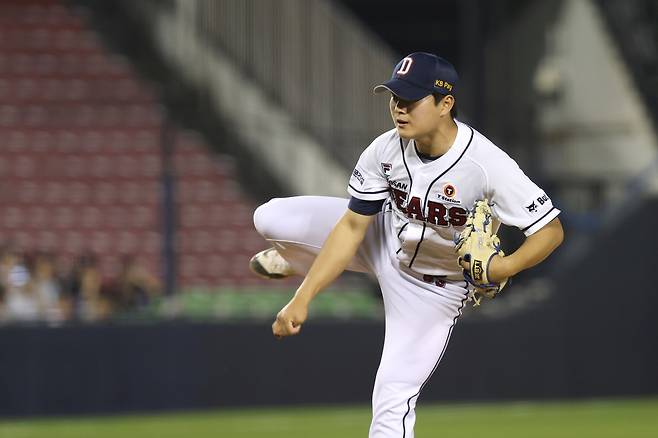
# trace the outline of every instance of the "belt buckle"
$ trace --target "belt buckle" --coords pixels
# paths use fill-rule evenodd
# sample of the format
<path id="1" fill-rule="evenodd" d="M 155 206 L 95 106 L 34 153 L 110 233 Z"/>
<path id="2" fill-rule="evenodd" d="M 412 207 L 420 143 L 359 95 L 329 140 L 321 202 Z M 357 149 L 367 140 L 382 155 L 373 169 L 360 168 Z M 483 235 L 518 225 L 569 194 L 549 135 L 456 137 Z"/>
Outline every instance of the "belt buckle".
<path id="1" fill-rule="evenodd" d="M 422 278 L 425 282 L 432 284 L 432 283 L 439 287 L 445 287 L 446 283 L 444 279 L 441 277 L 432 275 L 424 274 Z"/>

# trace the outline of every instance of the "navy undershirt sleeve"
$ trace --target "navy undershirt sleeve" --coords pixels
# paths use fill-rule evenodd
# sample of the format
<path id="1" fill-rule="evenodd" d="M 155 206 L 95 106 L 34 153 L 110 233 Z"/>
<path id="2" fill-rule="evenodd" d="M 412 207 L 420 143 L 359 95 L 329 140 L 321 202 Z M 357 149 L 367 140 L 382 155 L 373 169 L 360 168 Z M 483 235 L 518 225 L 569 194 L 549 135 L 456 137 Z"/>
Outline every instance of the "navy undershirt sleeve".
<path id="1" fill-rule="evenodd" d="M 374 215 L 380 212 L 383 205 L 385 201 L 385 199 L 373 201 L 362 200 L 351 196 L 348 207 L 353 212 L 363 215 L 370 216 Z"/>

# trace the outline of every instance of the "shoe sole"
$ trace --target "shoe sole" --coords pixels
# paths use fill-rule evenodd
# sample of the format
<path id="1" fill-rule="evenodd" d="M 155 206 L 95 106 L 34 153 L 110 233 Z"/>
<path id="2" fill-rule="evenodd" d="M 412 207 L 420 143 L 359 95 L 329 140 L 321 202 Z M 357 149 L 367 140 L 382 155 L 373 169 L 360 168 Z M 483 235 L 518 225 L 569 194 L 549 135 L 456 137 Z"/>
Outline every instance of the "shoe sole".
<path id="1" fill-rule="evenodd" d="M 249 267 L 252 272 L 261 277 L 267 279 L 282 279 L 288 276 L 281 274 L 274 274 L 269 272 L 260 264 L 256 258 L 250 259 Z"/>

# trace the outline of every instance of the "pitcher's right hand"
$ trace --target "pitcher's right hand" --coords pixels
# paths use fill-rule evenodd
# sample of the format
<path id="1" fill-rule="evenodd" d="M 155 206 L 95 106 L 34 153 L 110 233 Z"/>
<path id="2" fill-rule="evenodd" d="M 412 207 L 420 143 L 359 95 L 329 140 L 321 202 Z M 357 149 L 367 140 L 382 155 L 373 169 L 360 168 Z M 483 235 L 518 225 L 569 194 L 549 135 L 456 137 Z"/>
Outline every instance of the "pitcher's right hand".
<path id="1" fill-rule="evenodd" d="M 275 337 L 280 339 L 286 336 L 296 335 L 300 332 L 302 324 L 305 322 L 308 312 L 308 304 L 302 300 L 294 296 L 289 303 L 281 309 L 272 325 L 272 331 Z"/>

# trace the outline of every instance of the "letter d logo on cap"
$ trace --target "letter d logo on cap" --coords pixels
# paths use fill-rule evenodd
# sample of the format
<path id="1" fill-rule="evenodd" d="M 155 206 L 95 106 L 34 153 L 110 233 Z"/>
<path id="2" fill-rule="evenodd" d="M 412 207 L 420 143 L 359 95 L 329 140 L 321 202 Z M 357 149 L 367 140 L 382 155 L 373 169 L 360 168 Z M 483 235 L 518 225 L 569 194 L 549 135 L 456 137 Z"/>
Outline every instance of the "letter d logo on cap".
<path id="1" fill-rule="evenodd" d="M 413 59 L 409 57 L 405 57 L 402 62 L 400 69 L 396 72 L 396 74 L 405 75 L 409 71 L 411 66 L 413 62 Z"/>

